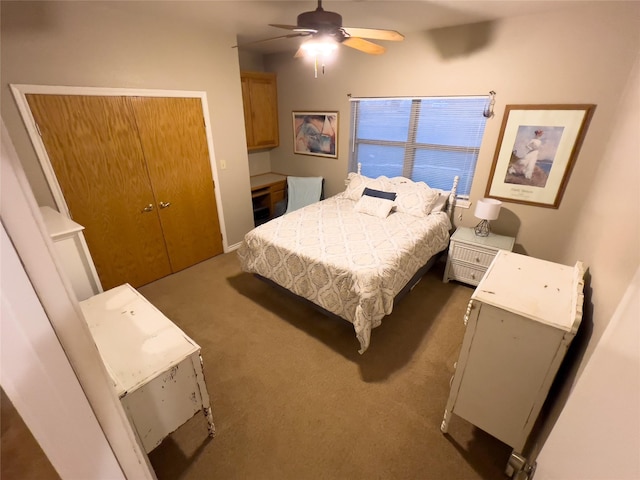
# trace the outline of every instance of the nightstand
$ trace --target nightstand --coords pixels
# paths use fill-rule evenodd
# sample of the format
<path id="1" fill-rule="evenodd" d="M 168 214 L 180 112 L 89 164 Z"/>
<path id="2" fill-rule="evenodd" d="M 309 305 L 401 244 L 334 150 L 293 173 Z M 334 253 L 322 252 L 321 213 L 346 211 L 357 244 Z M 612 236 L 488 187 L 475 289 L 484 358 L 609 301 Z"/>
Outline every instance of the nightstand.
<path id="1" fill-rule="evenodd" d="M 486 237 L 476 236 L 473 228 L 459 227 L 451 237 L 443 281 L 456 280 L 470 285 L 477 286 L 499 250 L 512 251 L 516 238 L 491 233 Z"/>

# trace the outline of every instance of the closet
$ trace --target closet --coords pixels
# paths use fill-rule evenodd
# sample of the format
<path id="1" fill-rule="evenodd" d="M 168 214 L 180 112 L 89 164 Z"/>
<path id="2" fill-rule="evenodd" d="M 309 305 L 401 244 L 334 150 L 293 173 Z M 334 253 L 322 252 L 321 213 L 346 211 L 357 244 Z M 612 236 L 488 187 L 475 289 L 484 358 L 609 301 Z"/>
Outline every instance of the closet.
<path id="1" fill-rule="evenodd" d="M 184 98 L 27 94 L 26 98 L 72 218 L 85 227 L 84 235 L 103 288 L 107 289 L 126 283 L 137 287 L 188 267 L 223 252 L 221 236 L 201 101 L 197 98 Z"/>

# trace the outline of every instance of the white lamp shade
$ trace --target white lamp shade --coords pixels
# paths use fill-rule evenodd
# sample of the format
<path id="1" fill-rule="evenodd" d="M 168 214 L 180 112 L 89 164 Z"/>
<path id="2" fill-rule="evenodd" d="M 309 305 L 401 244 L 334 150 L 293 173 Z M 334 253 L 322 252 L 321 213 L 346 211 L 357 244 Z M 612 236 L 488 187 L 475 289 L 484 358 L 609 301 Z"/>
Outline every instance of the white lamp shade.
<path id="1" fill-rule="evenodd" d="M 494 199 L 486 198 L 478 200 L 475 210 L 474 216 L 480 219 L 487 220 L 494 220 L 498 218 L 502 202 L 498 200 Z"/>

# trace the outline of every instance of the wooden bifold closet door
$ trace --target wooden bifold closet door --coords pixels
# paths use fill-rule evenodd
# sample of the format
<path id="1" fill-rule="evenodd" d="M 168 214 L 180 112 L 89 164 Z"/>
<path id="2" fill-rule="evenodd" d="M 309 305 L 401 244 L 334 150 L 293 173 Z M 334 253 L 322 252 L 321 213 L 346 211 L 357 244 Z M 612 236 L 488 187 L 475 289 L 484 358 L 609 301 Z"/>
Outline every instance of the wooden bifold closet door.
<path id="1" fill-rule="evenodd" d="M 28 94 L 27 99 L 72 218 L 85 227 L 85 237 L 103 288 L 107 289 L 125 283 L 137 287 L 219 254 L 223 251 L 201 103 L 199 98 L 174 98 Z"/>

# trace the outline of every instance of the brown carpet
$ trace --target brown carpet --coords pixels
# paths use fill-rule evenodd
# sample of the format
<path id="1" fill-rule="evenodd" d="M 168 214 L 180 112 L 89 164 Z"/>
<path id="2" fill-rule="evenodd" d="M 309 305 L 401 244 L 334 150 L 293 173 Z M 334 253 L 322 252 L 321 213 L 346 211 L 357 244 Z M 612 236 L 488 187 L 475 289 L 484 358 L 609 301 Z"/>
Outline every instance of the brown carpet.
<path id="1" fill-rule="evenodd" d="M 212 441 L 206 438 L 206 422 L 202 415 L 195 416 L 149 455 L 159 479 L 494 479 L 507 478 L 503 473 L 511 448 L 457 417 L 452 418 L 448 436 L 439 432 L 450 382 L 464 332 L 463 315 L 473 289 L 457 283 L 442 284 L 443 263 L 438 263 L 372 334 L 370 348 L 361 356 L 351 323 L 326 317 L 241 270 L 236 255 L 232 251 L 138 289 L 201 346 L 205 373 L 218 435 Z"/>
<path id="2" fill-rule="evenodd" d="M 3 389 L 0 389 L 0 422 L 1 426 L 0 445 L 0 479 L 5 480 L 59 480 L 59 476 L 24 422 Z"/>

